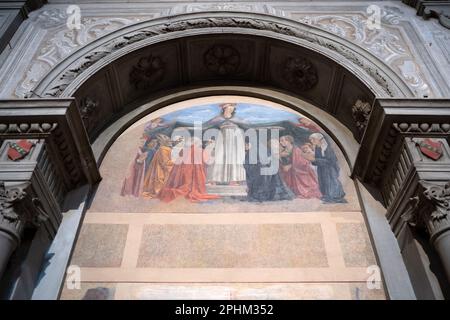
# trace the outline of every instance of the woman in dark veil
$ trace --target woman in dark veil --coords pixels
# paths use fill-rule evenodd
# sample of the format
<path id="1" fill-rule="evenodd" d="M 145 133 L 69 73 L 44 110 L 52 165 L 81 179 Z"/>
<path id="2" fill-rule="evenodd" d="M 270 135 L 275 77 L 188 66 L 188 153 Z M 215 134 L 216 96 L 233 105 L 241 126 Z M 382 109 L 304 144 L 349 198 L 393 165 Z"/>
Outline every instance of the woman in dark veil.
<path id="1" fill-rule="evenodd" d="M 339 172 L 340 170 L 337 158 L 332 148 L 321 133 L 314 133 L 310 135 L 309 139 L 314 147 L 315 155 L 314 161 L 311 163 L 317 167 L 317 171 L 320 190 L 322 194 L 322 201 L 325 203 L 346 203 L 344 190 L 339 179 Z"/>
<path id="2" fill-rule="evenodd" d="M 247 201 L 256 202 L 270 201 L 291 200 L 295 198 L 295 197 L 291 190 L 285 185 L 280 176 L 278 171 L 279 161 L 279 149 L 278 140 L 272 140 L 268 142 L 268 156 L 271 160 L 271 163 L 266 164 L 262 164 L 259 158 L 259 154 L 258 150 L 253 150 L 253 147 L 247 140 L 245 146 L 246 151 L 244 167 L 246 171 L 247 195 Z M 258 161 L 255 163 L 250 163 L 251 161 L 250 152 L 258 152 Z M 275 171 L 274 169 L 272 173 L 270 169 L 276 161 Z"/>

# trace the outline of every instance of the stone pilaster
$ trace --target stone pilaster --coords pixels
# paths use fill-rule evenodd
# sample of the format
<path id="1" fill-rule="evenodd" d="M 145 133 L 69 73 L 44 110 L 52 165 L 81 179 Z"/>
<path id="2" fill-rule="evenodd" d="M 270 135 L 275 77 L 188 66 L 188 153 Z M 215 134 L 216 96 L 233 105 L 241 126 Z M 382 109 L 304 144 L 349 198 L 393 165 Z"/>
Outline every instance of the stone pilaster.
<path id="1" fill-rule="evenodd" d="M 70 191 L 86 185 L 92 185 L 99 181 L 100 177 L 78 109 L 72 99 L 34 100 L 21 100 L 0 101 L 0 277 L 3 286 L 12 288 L 4 299 L 30 298 L 47 250 L 56 234 L 63 219 L 62 208 L 66 196 Z M 34 229 L 37 236 L 30 239 L 30 233 L 23 232 L 28 228 Z M 21 245 L 28 246 L 34 250 L 17 250 Z M 27 274 L 22 277 L 21 269 L 26 269 Z M 27 233 L 26 241 L 22 241 Z M 10 259 L 14 253 L 14 259 Z"/>
<path id="2" fill-rule="evenodd" d="M 411 278 L 416 279 L 415 290 L 419 297 L 426 299 L 431 298 L 442 298 L 440 283 L 445 276 L 450 280 L 450 229 L 448 216 L 450 197 L 449 193 L 450 171 L 450 148 L 448 142 L 450 135 L 450 101 L 442 99 L 429 100 L 409 99 L 378 99 L 370 115 L 353 174 L 364 182 L 373 186 L 378 198 L 386 208 L 386 216 L 396 237 Z"/>
<path id="3" fill-rule="evenodd" d="M 40 227 L 43 222 L 47 221 L 49 217 L 46 213 L 39 198 L 33 195 L 30 182 L 6 186 L 4 182 L 0 182 L 0 278 L 6 266 L 13 251 L 19 246 L 23 232 L 26 227 Z"/>
<path id="4" fill-rule="evenodd" d="M 384 197 L 388 207 L 387 217 L 390 222 L 394 232 L 398 238 L 402 238 L 402 233 L 407 226 L 417 229 L 421 229 L 427 233 L 431 244 L 441 259 L 442 264 L 450 282 L 450 152 L 450 148 L 445 138 L 425 138 L 405 137 L 400 152 L 390 167 L 391 168 L 384 180 Z"/>

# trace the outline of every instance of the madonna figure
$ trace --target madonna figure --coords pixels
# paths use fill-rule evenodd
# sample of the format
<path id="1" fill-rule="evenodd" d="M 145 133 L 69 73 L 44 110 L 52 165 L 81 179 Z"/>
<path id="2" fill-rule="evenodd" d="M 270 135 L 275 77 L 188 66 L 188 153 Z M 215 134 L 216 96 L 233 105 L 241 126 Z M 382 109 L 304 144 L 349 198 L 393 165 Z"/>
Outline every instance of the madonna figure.
<path id="1" fill-rule="evenodd" d="M 239 120 L 234 117 L 236 109 L 236 104 L 232 103 L 226 103 L 221 106 L 221 114 L 208 121 L 205 125 L 219 128 L 221 134 L 215 142 L 214 159 L 214 163 L 211 168 L 210 179 L 212 184 L 219 184 L 238 185 L 246 181 L 244 165 L 245 153 L 245 148 L 244 131 Z"/>

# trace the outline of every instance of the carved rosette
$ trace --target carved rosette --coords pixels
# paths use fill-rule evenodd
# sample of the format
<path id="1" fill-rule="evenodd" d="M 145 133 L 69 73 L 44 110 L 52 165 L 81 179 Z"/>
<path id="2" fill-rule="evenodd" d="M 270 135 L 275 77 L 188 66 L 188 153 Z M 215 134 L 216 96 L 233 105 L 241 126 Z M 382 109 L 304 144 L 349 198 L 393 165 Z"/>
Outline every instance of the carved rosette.
<path id="1" fill-rule="evenodd" d="M 438 236 L 447 231 L 450 231 L 450 181 L 441 186 L 437 184 L 424 181 L 420 181 L 421 191 L 418 195 L 410 199 L 410 209 L 401 216 L 410 225 L 416 227 L 424 227 L 430 235 L 431 242 L 433 242 Z"/>
<path id="2" fill-rule="evenodd" d="M 147 89 L 154 85 L 163 79 L 165 72 L 165 64 L 161 58 L 150 54 L 148 57 L 144 57 L 139 60 L 137 65 L 133 66 L 132 70 L 130 74 L 130 83 L 138 90 Z"/>
<path id="3" fill-rule="evenodd" d="M 352 116 L 355 122 L 355 124 L 359 131 L 362 132 L 364 131 L 367 125 L 372 107 L 369 102 L 364 102 L 358 99 L 352 107 Z"/>
<path id="4" fill-rule="evenodd" d="M 67 69 L 47 87 L 43 90 L 42 94 L 46 96 L 51 96 L 55 97 L 60 96 L 73 80 L 95 63 L 116 51 L 134 43 L 145 40 L 158 35 L 189 30 L 207 28 L 241 28 L 270 31 L 283 35 L 295 37 L 302 39 L 335 52 L 345 59 L 359 67 L 382 88 L 385 93 L 392 97 L 396 95 L 399 91 L 398 87 L 387 77 L 380 73 L 378 68 L 372 64 L 372 62 L 363 56 L 357 54 L 346 47 L 329 39 L 324 39 L 309 30 L 305 30 L 301 27 L 295 27 L 282 23 L 276 23 L 253 17 L 237 17 L 193 17 L 186 20 L 158 24 L 146 27 L 131 34 L 123 35 L 109 41 L 94 51 L 87 54 Z M 35 95 L 31 91 L 30 96 Z"/>
<path id="5" fill-rule="evenodd" d="M 204 63 L 207 69 L 211 72 L 217 75 L 224 76 L 236 74 L 241 62 L 240 54 L 236 49 L 231 46 L 225 45 L 215 45 L 207 50 L 204 56 Z"/>
<path id="6" fill-rule="evenodd" d="M 305 58 L 299 57 L 296 58 L 290 57 L 284 62 L 283 77 L 290 85 L 296 87 L 300 91 L 306 91 L 312 88 L 316 85 L 318 81 L 318 77 L 316 69 L 310 61 Z"/>
<path id="7" fill-rule="evenodd" d="M 23 230 L 26 226 L 40 227 L 41 223 L 47 220 L 48 216 L 43 209 L 39 199 L 31 196 L 30 183 L 26 183 L 8 187 L 5 186 L 4 182 L 0 182 L 0 230 L 9 234 L 15 238 L 18 244 L 19 243 Z"/>

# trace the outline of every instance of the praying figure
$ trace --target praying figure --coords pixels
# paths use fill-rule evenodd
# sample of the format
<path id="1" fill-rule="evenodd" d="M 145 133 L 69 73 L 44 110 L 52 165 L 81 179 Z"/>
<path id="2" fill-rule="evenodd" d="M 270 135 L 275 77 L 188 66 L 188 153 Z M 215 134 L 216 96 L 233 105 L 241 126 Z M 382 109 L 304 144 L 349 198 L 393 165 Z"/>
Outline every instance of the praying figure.
<path id="1" fill-rule="evenodd" d="M 246 157 L 245 164 L 247 184 L 247 201 L 254 202 L 272 201 L 291 200 L 295 198 L 295 196 L 289 188 L 285 184 L 281 178 L 278 169 L 273 171 L 263 172 L 262 168 L 268 168 L 271 164 L 263 165 L 259 158 L 256 163 L 251 163 L 250 158 L 250 153 L 254 147 L 248 142 L 246 144 Z M 278 140 L 269 140 L 268 145 L 267 143 L 268 156 L 271 160 L 279 162 L 279 144 Z"/>
<path id="2" fill-rule="evenodd" d="M 321 193 L 319 190 L 318 179 L 316 174 L 311 166 L 311 162 L 307 158 L 308 156 L 298 147 L 294 145 L 294 138 L 290 135 L 285 135 L 280 138 L 280 164 L 281 168 L 280 173 L 283 180 L 286 184 L 298 198 L 308 199 L 311 198 L 321 198 Z"/>
<path id="3" fill-rule="evenodd" d="M 176 162 L 167 180 L 159 194 L 158 198 L 165 202 L 169 202 L 181 196 L 193 202 L 199 202 L 219 198 L 218 196 L 209 194 L 206 191 L 206 176 L 203 156 L 202 141 L 194 137 L 191 139 L 191 143 L 186 143 L 184 147 L 179 153 L 179 161 Z"/>
<path id="4" fill-rule="evenodd" d="M 140 140 L 139 148 L 128 170 L 127 176 L 125 178 L 122 186 L 121 195 L 124 196 L 130 196 L 139 197 L 142 191 L 142 188 L 144 184 L 144 176 L 147 153 L 145 149 L 146 140 L 144 136 Z"/>
<path id="5" fill-rule="evenodd" d="M 325 203 L 344 203 L 348 202 L 344 199 L 345 193 L 339 178 L 339 172 L 340 170 L 337 158 L 333 150 L 321 133 L 314 133 L 310 135 L 309 140 L 314 147 L 315 153 L 314 161 L 312 161 L 312 164 L 317 167 L 317 171 L 319 184 L 322 195 L 322 201 Z"/>
<path id="6" fill-rule="evenodd" d="M 167 180 L 174 164 L 172 160 L 171 160 L 172 142 L 168 136 L 162 134 L 158 134 L 157 139 L 160 146 L 154 155 L 146 174 L 144 179 L 143 196 L 149 198 L 156 198 Z"/>

